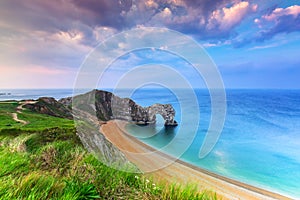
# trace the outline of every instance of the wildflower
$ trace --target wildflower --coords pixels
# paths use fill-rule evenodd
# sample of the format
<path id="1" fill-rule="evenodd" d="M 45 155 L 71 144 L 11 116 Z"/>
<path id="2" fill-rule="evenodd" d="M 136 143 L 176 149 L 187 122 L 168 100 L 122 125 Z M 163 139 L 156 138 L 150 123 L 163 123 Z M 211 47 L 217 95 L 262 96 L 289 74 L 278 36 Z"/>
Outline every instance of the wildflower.
<path id="1" fill-rule="evenodd" d="M 149 183 L 150 182 L 147 178 L 146 181 L 146 183 Z"/>
<path id="2" fill-rule="evenodd" d="M 134 178 L 138 180 L 140 178 L 138 176 L 134 176 Z"/>

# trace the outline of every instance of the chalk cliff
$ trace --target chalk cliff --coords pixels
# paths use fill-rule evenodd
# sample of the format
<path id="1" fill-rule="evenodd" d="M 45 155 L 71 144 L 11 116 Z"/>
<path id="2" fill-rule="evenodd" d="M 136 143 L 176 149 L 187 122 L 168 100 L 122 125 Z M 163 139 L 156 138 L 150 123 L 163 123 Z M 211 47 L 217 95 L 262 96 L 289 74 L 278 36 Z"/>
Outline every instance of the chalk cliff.
<path id="1" fill-rule="evenodd" d="M 113 119 L 119 119 L 143 125 L 151 124 L 156 122 L 156 114 L 160 114 L 165 120 L 165 126 L 176 126 L 177 122 L 174 120 L 175 114 L 174 108 L 169 104 L 157 104 L 147 107 L 141 107 L 132 100 L 128 98 L 121 98 L 109 92 L 100 90 L 93 90 L 93 91 L 73 97 L 64 98 L 58 101 L 51 97 L 45 97 L 39 98 L 35 103 L 23 105 L 26 108 L 39 113 L 51 115 L 57 117 L 72 119 L 76 119 L 76 132 L 83 144 L 89 151 L 94 153 L 98 158 L 108 165 L 119 166 L 121 170 L 129 162 L 124 154 L 109 142 L 100 131 L 100 125 L 99 121 L 107 121 Z M 132 172 L 136 172 L 139 170 L 132 167 Z"/>
<path id="2" fill-rule="evenodd" d="M 78 110 L 87 112 L 91 114 L 96 113 L 97 119 L 103 121 L 107 121 L 113 119 L 119 119 L 128 121 L 133 122 L 139 124 L 152 124 L 156 122 L 156 114 L 160 114 L 164 118 L 166 126 L 176 126 L 177 124 L 174 118 L 175 116 L 175 111 L 171 104 L 158 104 L 158 103 L 148 107 L 143 107 L 137 104 L 132 100 L 128 98 L 121 98 L 117 96 L 110 92 L 99 90 L 94 90 L 85 94 L 76 96 L 72 99 L 73 98 L 65 98 L 58 101 L 62 104 L 68 109 L 72 104 Z"/>
<path id="3" fill-rule="evenodd" d="M 94 90 L 85 94 L 73 97 L 64 98 L 58 101 L 51 97 L 43 97 L 38 99 L 36 103 L 30 104 L 25 105 L 25 107 L 33 111 L 57 117 L 72 119 L 73 115 L 76 113 L 72 111 L 72 106 L 76 107 L 77 111 L 87 112 L 91 115 L 97 114 L 96 115 L 99 121 L 107 121 L 113 119 L 118 119 L 145 125 L 150 124 L 154 124 L 156 121 L 156 114 L 160 114 L 164 118 L 166 126 L 176 126 L 177 124 L 174 118 L 175 116 L 175 111 L 171 104 L 161 104 L 157 103 L 148 107 L 143 107 L 137 104 L 132 100 L 128 98 L 121 98 L 115 95 L 110 92 L 99 90 Z"/>

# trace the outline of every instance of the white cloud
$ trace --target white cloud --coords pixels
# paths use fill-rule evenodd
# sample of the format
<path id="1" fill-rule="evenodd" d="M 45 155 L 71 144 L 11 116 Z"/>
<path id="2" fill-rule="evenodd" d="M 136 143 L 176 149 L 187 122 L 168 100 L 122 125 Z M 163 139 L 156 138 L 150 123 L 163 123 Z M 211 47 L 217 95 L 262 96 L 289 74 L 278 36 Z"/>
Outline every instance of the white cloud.
<path id="1" fill-rule="evenodd" d="M 258 26 L 261 30 L 259 34 L 257 39 L 262 41 L 273 38 L 274 37 L 279 34 L 286 33 L 296 32 L 300 31 L 300 26 L 299 22 L 300 14 L 300 6 L 298 5 L 294 5 L 286 8 L 278 8 L 274 9 L 271 13 L 264 15 L 259 18 L 255 19 L 254 21 Z"/>
<path id="2" fill-rule="evenodd" d="M 231 41 L 229 40 L 225 40 L 227 41 L 220 41 L 213 43 L 214 42 L 206 43 L 202 43 L 201 45 L 206 48 L 215 47 L 217 47 L 227 45 L 231 45 Z"/>
<path id="3" fill-rule="evenodd" d="M 94 28 L 93 33 L 95 37 L 95 40 L 98 42 L 104 41 L 106 39 L 112 36 L 118 32 L 116 29 L 110 27 L 102 26 L 98 26 Z"/>
<path id="4" fill-rule="evenodd" d="M 265 49 L 271 48 L 279 46 L 279 44 L 271 44 L 269 45 L 255 46 L 249 49 L 250 50 Z"/>
<path id="5" fill-rule="evenodd" d="M 265 21 L 276 22 L 277 24 L 280 20 L 280 17 L 291 15 L 292 16 L 295 18 L 300 14 L 300 6 L 296 5 L 291 6 L 286 8 L 277 8 L 270 13 L 271 14 L 264 15 L 260 18 L 257 18 L 253 21 L 261 28 L 262 28 L 264 24 Z"/>
<path id="6" fill-rule="evenodd" d="M 156 26 L 166 24 L 172 23 L 172 19 L 173 15 L 171 9 L 167 7 L 166 6 L 163 10 L 151 17 L 151 20 L 147 22 L 147 24 Z"/>
<path id="7" fill-rule="evenodd" d="M 75 30 L 70 30 L 72 31 L 65 32 L 61 31 L 55 34 L 58 39 L 66 42 L 72 43 L 73 41 L 77 41 L 81 42 L 84 36 L 83 33 Z"/>
<path id="8" fill-rule="evenodd" d="M 276 21 L 279 17 L 287 15 L 294 15 L 292 16 L 297 17 L 300 13 L 300 6 L 296 5 L 294 5 L 289 7 L 288 7 L 284 9 L 285 8 L 276 8 L 272 13 L 268 15 L 264 15 L 262 18 L 269 21 Z"/>
<path id="9" fill-rule="evenodd" d="M 231 29 L 240 23 L 249 13 L 254 12 L 257 10 L 257 5 L 255 4 L 250 5 L 250 3 L 245 1 L 234 4 L 232 7 L 226 8 L 228 7 L 224 7 L 221 9 L 213 11 L 209 19 L 208 20 L 207 29 L 218 29 L 222 31 L 230 30 Z"/>

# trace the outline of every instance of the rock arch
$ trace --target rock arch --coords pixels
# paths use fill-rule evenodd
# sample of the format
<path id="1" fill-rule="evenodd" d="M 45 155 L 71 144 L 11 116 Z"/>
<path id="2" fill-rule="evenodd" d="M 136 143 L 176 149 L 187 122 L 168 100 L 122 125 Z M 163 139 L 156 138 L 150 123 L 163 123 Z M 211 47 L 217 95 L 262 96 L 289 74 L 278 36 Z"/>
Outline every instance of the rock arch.
<path id="1" fill-rule="evenodd" d="M 175 109 L 173 108 L 171 104 L 155 104 L 146 108 L 148 116 L 149 121 L 152 122 L 156 122 L 156 114 L 160 114 L 163 118 L 165 121 L 165 126 L 176 126 L 178 125 L 174 118 L 175 116 Z"/>
<path id="2" fill-rule="evenodd" d="M 152 124 L 156 123 L 156 114 L 160 114 L 165 121 L 165 126 L 176 126 L 178 125 L 174 118 L 175 118 L 175 110 L 171 104 L 161 104 L 157 103 L 148 107 L 143 107 L 135 103 L 132 99 L 128 98 L 122 98 L 117 96 L 110 92 L 99 90 L 94 90 L 83 95 L 79 95 L 73 98 L 69 98 L 61 99 L 60 102 L 65 105 L 68 106 L 73 103 L 78 104 L 78 108 L 82 109 L 82 111 L 92 114 L 92 115 L 96 112 L 97 119 L 100 121 L 107 121 L 113 119 L 119 119 L 128 121 L 143 125 Z"/>

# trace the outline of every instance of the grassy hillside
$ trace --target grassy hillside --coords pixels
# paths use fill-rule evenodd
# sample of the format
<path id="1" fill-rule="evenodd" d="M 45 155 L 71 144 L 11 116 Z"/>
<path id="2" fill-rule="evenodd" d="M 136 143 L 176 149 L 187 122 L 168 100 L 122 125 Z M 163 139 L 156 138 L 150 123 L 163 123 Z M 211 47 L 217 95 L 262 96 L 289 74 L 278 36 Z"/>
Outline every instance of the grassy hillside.
<path id="1" fill-rule="evenodd" d="M 25 120 L 29 124 L 23 124 L 12 119 L 12 113 L 16 113 L 18 102 L 10 102 L 8 103 L 0 103 L 0 199 L 216 199 L 215 194 L 207 192 L 203 193 L 196 193 L 194 187 L 190 186 L 182 188 L 177 185 L 166 186 L 162 184 L 157 184 L 138 174 L 127 173 L 115 170 L 104 165 L 91 154 L 84 149 L 80 141 L 76 135 L 76 131 L 72 120 L 58 118 L 31 112 L 25 110 L 17 114 L 19 119 Z"/>

